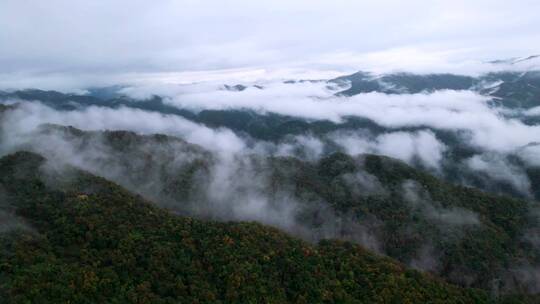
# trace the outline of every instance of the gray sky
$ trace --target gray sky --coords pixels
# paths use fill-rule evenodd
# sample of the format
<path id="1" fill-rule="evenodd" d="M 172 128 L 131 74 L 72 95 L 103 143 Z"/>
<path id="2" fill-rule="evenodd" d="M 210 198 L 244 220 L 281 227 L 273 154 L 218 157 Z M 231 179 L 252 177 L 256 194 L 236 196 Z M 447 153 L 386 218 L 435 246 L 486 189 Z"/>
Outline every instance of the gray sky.
<path id="1" fill-rule="evenodd" d="M 48 79 L 53 84 L 77 77 L 83 83 L 92 83 L 104 77 L 110 82 L 142 75 L 227 69 L 266 69 L 263 71 L 279 71 L 295 69 L 337 71 L 351 71 L 361 69 L 393 68 L 415 70 L 443 69 L 470 61 L 502 58 L 540 53 L 540 1 L 534 0 L 502 1 L 498 0 L 408 1 L 389 0 L 369 1 L 337 0 L 331 1 L 309 0 L 288 1 L 192 0 L 177 1 L 103 0 L 85 1 L 63 0 L 1 0 L 0 8 L 0 81 L 9 82 L 15 86 L 19 78 L 26 85 Z"/>

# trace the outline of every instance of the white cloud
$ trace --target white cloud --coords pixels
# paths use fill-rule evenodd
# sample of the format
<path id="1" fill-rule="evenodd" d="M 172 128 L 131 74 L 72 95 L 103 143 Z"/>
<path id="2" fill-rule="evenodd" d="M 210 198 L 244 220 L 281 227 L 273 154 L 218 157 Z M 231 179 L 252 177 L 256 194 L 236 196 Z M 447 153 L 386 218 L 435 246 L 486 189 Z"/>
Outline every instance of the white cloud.
<path id="1" fill-rule="evenodd" d="M 379 154 L 395 158 L 411 163 L 417 158 L 426 166 L 432 169 L 440 169 L 440 165 L 446 146 L 437 139 L 433 132 L 425 130 L 414 132 L 404 132 L 400 131 L 387 133 L 374 137 L 362 131 L 358 132 L 338 132 L 329 136 L 329 139 L 333 141 L 344 149 L 348 153 L 352 155 L 367 153 Z"/>
<path id="2" fill-rule="evenodd" d="M 273 74 L 284 69 L 305 70 L 301 74 L 311 71 L 344 72 L 361 69 L 381 71 L 395 70 L 430 71 L 468 71 L 481 69 L 479 61 L 538 53 L 540 49 L 537 12 L 540 8 L 538 1 L 524 0 L 511 2 L 482 0 L 473 2 L 462 0 L 449 2 L 384 0 L 375 2 L 339 1 L 263 1 L 251 2 L 240 0 L 218 1 L 194 1 L 188 0 L 151 2 L 136 0 L 78 2 L 63 0 L 32 2 L 5 0 L 0 3 L 0 62 L 3 72 L 0 78 L 11 86 L 48 86 L 64 84 L 73 87 L 156 78 L 177 82 L 178 72 L 249 68 L 250 70 Z"/>
<path id="3" fill-rule="evenodd" d="M 351 97 L 335 97 L 336 91 L 323 82 L 286 84 L 280 81 L 262 82 L 264 90 L 252 87 L 240 92 L 223 90 L 216 84 L 169 85 L 162 89 L 157 89 L 161 86 L 145 86 L 135 87 L 125 91 L 134 97 L 145 97 L 154 92 L 161 92 L 167 97 L 165 101 L 173 106 L 197 110 L 204 109 L 250 109 L 263 113 L 269 112 L 317 120 L 324 119 L 339 122 L 346 116 L 366 117 L 384 127 L 395 128 L 418 126 L 424 126 L 444 130 L 460 130 L 471 133 L 470 144 L 486 149 L 499 151 L 507 153 L 532 142 L 540 142 L 540 126 L 527 125 L 515 118 L 508 118 L 502 114 L 508 114 L 505 108 L 489 107 L 489 98 L 470 91 L 438 91 L 431 93 L 392 95 L 377 92 L 362 94 Z"/>
<path id="4" fill-rule="evenodd" d="M 528 164 L 526 165 L 540 167 L 540 145 L 539 143 L 535 143 L 524 147 L 523 148 L 518 150 L 517 153 L 518 156 Z"/>
<path id="5" fill-rule="evenodd" d="M 200 145 L 208 149 L 228 155 L 245 149 L 245 142 L 228 129 L 220 129 L 214 130 L 173 115 L 165 115 L 127 108 L 114 109 L 99 107 L 90 107 L 81 111 L 57 111 L 37 103 L 21 103 L 3 122 L 4 131 L 6 135 L 3 143 L 4 147 L 12 146 L 28 140 L 27 136 L 41 124 L 48 123 L 71 126 L 85 130 L 128 130 L 146 134 L 160 133 L 179 136 L 192 143 Z"/>
<path id="6" fill-rule="evenodd" d="M 471 169 L 487 174 L 492 179 L 506 182 L 525 195 L 530 195 L 530 190 L 531 184 L 525 172 L 520 168 L 512 164 L 501 155 L 491 153 L 487 153 L 482 155 L 476 155 L 468 159 L 466 163 Z"/>
<path id="7" fill-rule="evenodd" d="M 418 157 L 425 164 L 429 167 L 438 168 L 443 157 L 443 153 L 446 149 L 445 145 L 438 141 L 434 134 L 430 131 L 422 131 L 414 133 L 402 132 L 397 132 L 385 134 L 378 137 L 376 151 L 378 153 L 400 159 L 410 163 L 414 157 Z"/>

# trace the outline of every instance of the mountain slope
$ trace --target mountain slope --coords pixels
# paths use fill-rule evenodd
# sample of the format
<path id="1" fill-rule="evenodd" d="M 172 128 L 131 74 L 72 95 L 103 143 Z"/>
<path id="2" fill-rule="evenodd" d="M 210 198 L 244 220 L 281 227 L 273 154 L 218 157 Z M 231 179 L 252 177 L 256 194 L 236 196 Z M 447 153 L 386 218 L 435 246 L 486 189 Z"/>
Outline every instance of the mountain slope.
<path id="1" fill-rule="evenodd" d="M 0 261 L 0 294 L 9 302 L 61 302 L 84 303 L 102 302 L 117 303 L 175 303 L 179 301 L 193 303 L 323 303 L 421 303 L 489 303 L 489 298 L 482 291 L 458 288 L 404 267 L 390 259 L 378 257 L 358 246 L 345 242 L 329 241 L 313 246 L 290 237 L 274 229 L 251 223 L 228 223 L 206 222 L 178 216 L 156 208 L 140 197 L 131 194 L 113 183 L 75 169 L 68 169 L 70 178 L 65 179 L 66 173 L 60 174 L 43 171 L 44 159 L 38 155 L 21 152 L 0 159 L 0 184 L 5 200 L 32 229 L 15 231 L 1 236 Z"/>
<path id="2" fill-rule="evenodd" d="M 527 289 L 536 290 L 535 283 L 527 282 L 516 283 L 520 281 L 520 275 L 510 270 L 526 260 L 537 266 L 540 258 L 538 249 L 523 239 L 525 235 L 538 229 L 538 221 L 534 214 L 538 204 L 497 196 L 488 195 L 475 189 L 452 185 L 441 181 L 430 175 L 414 169 L 398 161 L 374 155 L 369 155 L 356 159 L 344 154 L 334 154 L 323 159 L 315 166 L 297 163 L 302 169 L 295 169 L 295 162 L 287 162 L 279 171 L 294 172 L 292 176 L 278 175 L 283 184 L 294 184 L 299 197 L 321 197 L 337 211 L 341 219 L 354 218 L 360 223 L 370 223 L 369 234 L 377 236 L 380 250 L 391 257 L 439 274 L 453 282 L 489 289 L 495 285 L 506 291 Z M 343 237 L 347 237 L 348 226 L 343 224 Z"/>
<path id="3" fill-rule="evenodd" d="M 539 232 L 537 213 L 538 203 L 487 194 L 475 189 L 450 184 L 396 160 L 375 155 L 362 155 L 354 157 L 341 153 L 334 153 L 315 162 L 304 161 L 293 157 L 268 157 L 257 155 L 243 155 L 224 162 L 210 152 L 173 137 L 160 135 L 143 135 L 122 131 L 86 132 L 74 128 L 46 125 L 33 135 L 35 142 L 56 142 L 59 151 L 43 149 L 41 144 L 22 147 L 44 153 L 58 162 L 70 161 L 95 174 L 103 176 L 176 212 L 198 217 L 224 220 L 250 219 L 280 227 L 293 234 L 314 242 L 327 238 L 337 238 L 354 241 L 416 268 L 432 272 L 454 283 L 508 293 L 536 293 L 535 277 L 523 276 L 520 270 L 528 264 L 533 272 L 540 263 L 539 249 L 532 236 Z"/>

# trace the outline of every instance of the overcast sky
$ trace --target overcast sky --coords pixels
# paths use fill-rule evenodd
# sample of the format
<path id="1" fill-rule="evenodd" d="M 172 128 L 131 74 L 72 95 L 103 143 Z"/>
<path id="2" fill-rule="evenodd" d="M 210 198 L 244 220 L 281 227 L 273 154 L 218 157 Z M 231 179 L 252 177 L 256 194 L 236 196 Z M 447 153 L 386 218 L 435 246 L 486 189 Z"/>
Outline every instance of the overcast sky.
<path id="1" fill-rule="evenodd" d="M 443 1 L 395 0 L 361 1 L 278 0 L 266 1 L 214 0 L 173 1 L 105 0 L 82 1 L 66 0 L 1 0 L 0 5 L 0 81 L 15 83 L 20 80 L 27 85 L 33 81 L 48 79 L 53 82 L 68 78 L 78 78 L 90 82 L 105 78 L 110 81 L 154 75 L 173 77 L 178 73 L 227 69 L 237 73 L 276 73 L 302 70 L 336 72 L 347 72 L 360 69 L 442 69 L 470 62 L 540 53 L 540 0 Z"/>

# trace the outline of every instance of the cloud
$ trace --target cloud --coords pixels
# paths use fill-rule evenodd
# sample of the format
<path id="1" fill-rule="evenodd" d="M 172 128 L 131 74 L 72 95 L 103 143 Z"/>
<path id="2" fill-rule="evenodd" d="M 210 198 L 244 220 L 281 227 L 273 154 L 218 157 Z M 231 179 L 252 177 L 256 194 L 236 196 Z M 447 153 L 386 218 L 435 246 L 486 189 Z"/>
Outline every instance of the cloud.
<path id="1" fill-rule="evenodd" d="M 524 113 L 525 115 L 530 116 L 540 116 L 540 106 L 539 106 L 528 109 Z"/>
<path id="2" fill-rule="evenodd" d="M 443 225 L 451 227 L 456 227 L 470 225 L 476 225 L 480 224 L 477 214 L 469 210 L 457 207 L 453 207 L 447 208 L 443 207 L 441 203 L 433 201 L 421 185 L 414 181 L 410 180 L 403 182 L 402 187 L 403 190 L 402 194 L 405 201 L 415 210 L 420 212 L 427 219 L 438 225 Z"/>
<path id="3" fill-rule="evenodd" d="M 387 0 L 370 3 L 341 0 L 330 3 L 325 1 L 259 1 L 254 3 L 238 0 L 219 2 L 212 1 L 170 0 L 149 3 L 141 0 L 112 2 L 103 0 L 82 3 L 64 0 L 54 0 L 43 3 L 29 3 L 13 0 L 5 0 L 0 3 L 0 63 L 3 68 L 0 79 L 7 81 L 10 86 L 63 86 L 80 89 L 90 85 L 154 78 L 174 79 L 177 72 L 209 71 L 235 69 L 268 70 L 294 69 L 325 71 L 332 73 L 364 69 L 378 71 L 405 70 L 421 72 L 430 71 L 457 71 L 456 66 L 467 72 L 482 69 L 480 62 L 485 60 L 528 55 L 539 51 L 538 17 L 535 13 L 540 7 L 537 1 L 521 0 L 516 2 L 480 0 L 473 3 L 463 0 L 448 2 L 407 1 Z"/>
<path id="4" fill-rule="evenodd" d="M 539 167 L 540 167 L 540 144 L 537 143 L 533 143 L 535 144 L 528 145 L 519 150 L 518 149 L 517 155 L 530 166 Z"/>
<path id="5" fill-rule="evenodd" d="M 400 130 L 409 127 L 456 132 L 461 132 L 463 144 L 484 150 L 507 154 L 512 153 L 532 143 L 540 142 L 540 126 L 524 124 L 520 119 L 519 113 L 508 114 L 507 108 L 490 106 L 489 98 L 470 91 L 456 91 L 446 90 L 427 93 L 392 95 L 375 92 L 348 97 L 334 95 L 338 89 L 321 82 L 308 82 L 286 83 L 279 81 L 262 81 L 258 82 L 243 82 L 248 88 L 242 91 L 226 91 L 221 83 L 211 82 L 178 85 L 172 84 L 143 84 L 124 88 L 121 92 L 137 99 L 145 99 L 155 94 L 163 96 L 165 103 L 183 109 L 198 111 L 206 109 L 224 110 L 231 109 L 249 109 L 262 114 L 273 113 L 313 120 L 329 120 L 338 124 L 351 116 L 366 118 L 389 130 L 386 135 L 380 135 L 376 138 L 359 130 L 330 138 L 352 154 L 367 153 L 378 153 L 398 158 L 410 163 L 416 156 L 428 167 L 437 168 L 446 149 L 432 131 L 413 133 Z M 37 117 L 39 122 L 44 122 L 39 116 L 47 117 L 55 123 L 116 129 L 128 129 L 140 132 L 152 132 L 179 135 L 198 144 L 216 149 L 243 150 L 245 142 L 229 130 L 212 130 L 178 117 L 168 116 L 129 109 L 122 109 L 126 114 L 117 116 L 109 109 L 92 107 L 81 112 L 71 112 L 61 117 L 43 108 L 33 110 L 48 112 L 41 115 L 21 115 L 22 121 Z M 304 141 L 302 146 L 309 144 L 311 151 L 303 151 L 314 157 L 320 155 L 324 145 L 308 137 L 294 139 Z M 274 150 L 278 154 L 287 155 L 296 151 L 299 144 L 284 143 L 280 151 Z M 263 85 L 263 89 L 253 86 L 255 84 Z M 28 125 L 36 124 L 29 120 Z"/>
<path id="6" fill-rule="evenodd" d="M 461 132 L 466 145 L 489 151 L 494 151 L 506 154 L 511 153 L 531 143 L 540 142 L 540 126 L 524 124 L 516 114 L 508 115 L 508 110 L 503 107 L 494 107 L 489 104 L 489 98 L 470 91 L 438 91 L 430 93 L 391 95 L 376 92 L 356 95 L 352 97 L 335 97 L 336 88 L 329 87 L 323 82 L 308 82 L 289 84 L 277 81 L 263 82 L 264 89 L 249 87 L 242 91 L 226 91 L 216 84 L 170 85 L 160 89 L 153 87 L 131 87 L 123 91 L 134 97 L 148 97 L 151 92 L 161 92 L 168 104 L 181 108 L 197 111 L 204 109 L 250 109 L 263 114 L 268 112 L 314 120 L 328 120 L 338 123 L 348 116 L 354 116 L 367 118 L 384 127 L 391 129 L 414 127 L 422 127 L 440 130 Z M 434 134 L 426 133 L 410 134 L 393 132 L 375 139 L 357 130 L 359 136 L 339 136 L 338 142 L 351 154 L 366 153 L 380 153 L 408 161 L 414 156 L 419 156 L 428 166 L 436 167 L 445 149 L 443 145 L 437 142 Z"/>
<path id="7" fill-rule="evenodd" d="M 25 102 L 21 104 L 7 117 L 3 123 L 8 140 L 16 142 L 23 142 L 29 138 L 24 137 L 43 123 L 50 123 L 75 127 L 86 130 L 129 130 L 145 134 L 152 134 L 159 133 L 179 136 L 192 143 L 200 145 L 213 151 L 218 151 L 227 154 L 242 151 L 245 147 L 245 142 L 228 129 L 213 129 L 203 126 L 173 115 L 168 115 L 127 108 L 116 109 L 101 107 L 92 107 L 79 111 L 57 111 L 38 103 Z"/>
<path id="8" fill-rule="evenodd" d="M 388 194 L 385 188 L 378 179 L 377 177 L 365 171 L 360 171 L 360 170 L 354 173 L 348 173 L 343 175 L 342 177 L 345 183 L 347 184 L 353 195 L 362 197 L 373 196 L 371 195 L 385 196 Z"/>
<path id="9" fill-rule="evenodd" d="M 446 146 L 438 140 L 433 132 L 429 130 L 424 130 L 413 132 L 405 132 L 401 131 L 384 133 L 376 137 L 372 136 L 368 132 L 360 130 L 361 131 L 337 132 L 329 136 L 329 139 L 341 147 L 348 153 L 352 155 L 368 153 L 383 155 L 399 159 L 411 164 L 417 159 L 421 161 L 426 167 L 433 169 L 440 169 L 441 162 L 443 158 L 443 154 L 446 150 Z"/>
<path id="10" fill-rule="evenodd" d="M 513 186 L 518 191 L 526 196 L 530 196 L 531 184 L 528 177 L 523 168 L 509 162 L 503 155 L 494 153 L 485 153 L 480 155 L 476 155 L 466 160 L 465 162 L 467 166 L 476 171 L 484 173 L 491 179 L 506 182 Z"/>
<path id="11" fill-rule="evenodd" d="M 275 151 L 275 156 L 298 156 L 303 159 L 312 160 L 316 160 L 320 158 L 323 154 L 325 146 L 322 141 L 312 136 L 308 135 L 298 135 L 300 136 L 289 137 L 284 141 L 277 145 L 277 151 Z"/>
<path id="12" fill-rule="evenodd" d="M 410 163 L 416 155 L 426 166 L 434 168 L 438 168 L 443 157 L 443 153 L 446 149 L 445 145 L 438 141 L 432 131 L 420 131 L 415 133 L 399 132 L 388 133 L 380 136 L 377 139 L 377 145 L 375 149 L 377 153 L 400 159 Z"/>

